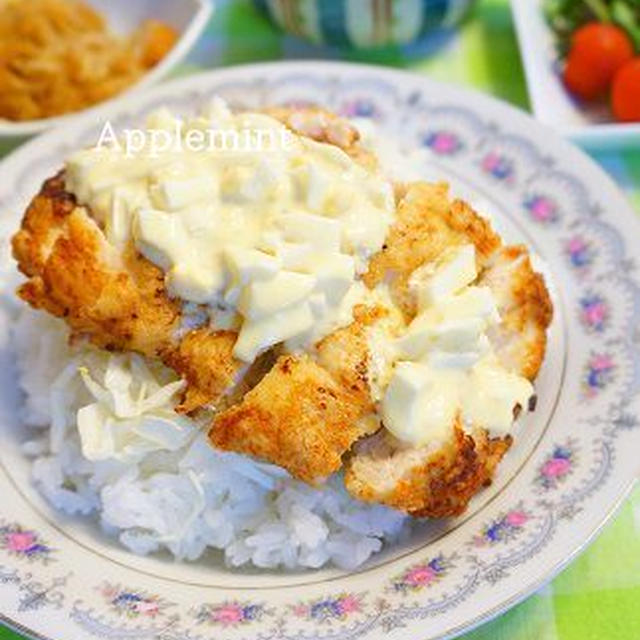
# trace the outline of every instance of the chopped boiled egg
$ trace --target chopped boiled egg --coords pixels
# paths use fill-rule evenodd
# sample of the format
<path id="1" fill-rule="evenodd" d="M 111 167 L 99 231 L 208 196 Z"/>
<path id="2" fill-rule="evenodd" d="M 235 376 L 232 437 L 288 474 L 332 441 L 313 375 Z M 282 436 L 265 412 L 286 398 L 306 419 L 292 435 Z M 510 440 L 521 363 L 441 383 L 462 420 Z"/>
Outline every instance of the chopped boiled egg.
<path id="1" fill-rule="evenodd" d="M 318 282 L 318 288 L 323 291 L 329 301 L 335 304 L 339 303 L 351 286 L 355 277 L 355 261 L 353 257 L 343 254 L 337 253 L 335 254 L 327 254 L 318 256 L 313 267 L 310 271 L 315 274 Z"/>
<path id="2" fill-rule="evenodd" d="M 153 177 L 149 190 L 150 196 L 153 204 L 156 208 L 165 211 L 177 211 L 186 207 L 202 201 L 214 201 L 218 194 L 218 184 L 210 173 L 203 174 L 191 177 L 165 177 L 161 174 Z"/>
<path id="3" fill-rule="evenodd" d="M 281 262 L 279 257 L 271 255 L 262 251 L 250 248 L 238 247 L 229 247 L 224 252 L 228 267 L 236 284 L 241 285 L 245 285 L 250 282 L 267 280 L 275 276 L 281 268 Z"/>
<path id="4" fill-rule="evenodd" d="M 403 355 L 412 359 L 421 359 L 429 349 L 436 348 L 448 351 L 477 351 L 477 342 L 489 325 L 499 322 L 499 316 L 491 290 L 487 287 L 474 287 L 468 287 L 458 294 L 447 297 L 432 306 L 428 307 L 413 320 L 404 336 L 398 340 L 398 348 Z"/>
<path id="5" fill-rule="evenodd" d="M 165 270 L 170 269 L 172 264 L 180 261 L 183 252 L 182 248 L 188 246 L 188 238 L 181 219 L 177 216 L 160 211 L 146 208 L 138 210 L 133 223 L 133 235 L 139 249 L 145 257 Z"/>
<path id="6" fill-rule="evenodd" d="M 233 350 L 234 357 L 247 362 L 251 362 L 263 351 L 273 345 L 296 337 L 312 330 L 315 319 L 309 301 L 305 301 L 300 304 L 283 309 L 271 315 L 264 316 L 257 320 L 244 321 Z"/>
<path id="7" fill-rule="evenodd" d="M 287 271 L 281 271 L 269 280 L 253 282 L 246 286 L 240 296 L 237 307 L 244 317 L 249 320 L 259 319 L 290 307 L 307 299 L 313 291 L 316 284 L 316 278 L 311 275 Z"/>
<path id="8" fill-rule="evenodd" d="M 466 391 L 462 398 L 463 413 L 467 416 L 472 417 L 474 421 L 485 426 L 495 433 L 502 434 L 508 433 L 514 419 L 514 408 L 519 405 L 521 409 L 527 410 L 529 400 L 534 394 L 533 385 L 525 378 L 508 371 L 499 363 L 495 357 L 489 356 L 473 366 Z"/>
<path id="9" fill-rule="evenodd" d="M 319 213 L 325 213 L 328 201 L 332 193 L 332 186 L 333 176 L 327 171 L 320 166 L 312 164 L 307 165 L 308 176 L 306 182 L 306 204 L 310 210 Z"/>
<path id="10" fill-rule="evenodd" d="M 455 376 L 448 376 L 435 371 L 423 363 L 399 362 L 396 366 L 392 377 L 381 404 L 382 417 L 384 426 L 400 440 L 416 445 L 422 445 L 434 439 L 445 439 L 450 435 L 453 423 L 458 410 L 459 382 Z"/>
<path id="11" fill-rule="evenodd" d="M 446 437 L 459 415 L 464 426 L 480 426 L 500 435 L 506 433 L 514 422 L 514 407 L 526 408 L 533 391 L 531 383 L 525 378 L 507 370 L 496 357 L 486 333 L 489 327 L 501 321 L 491 288 L 471 285 L 476 276 L 474 252 L 462 246 L 434 266 L 421 267 L 410 279 L 420 301 L 418 314 L 400 337 L 395 340 L 395 365 L 381 400 L 384 426 L 402 441 L 418 445 Z"/>
<path id="12" fill-rule="evenodd" d="M 215 297 L 216 292 L 221 285 L 220 279 L 221 275 L 220 270 L 215 268 L 206 268 L 201 263 L 185 258 L 175 264 L 167 273 L 167 282 L 169 294 L 173 296 L 188 294 L 189 300 L 201 304 L 209 304 Z"/>
<path id="13" fill-rule="evenodd" d="M 286 241 L 309 243 L 317 250 L 332 252 L 336 253 L 340 251 L 342 232 L 342 224 L 336 219 L 313 214 L 295 213 L 288 213 L 279 217 L 278 222 Z"/>
<path id="14" fill-rule="evenodd" d="M 169 294 L 186 302 L 210 305 L 213 310 L 223 308 L 244 331 L 237 353 L 248 355 L 281 341 L 298 339 L 313 317 L 313 331 L 308 332 L 306 346 L 351 319 L 353 308 L 365 295 L 355 287 L 356 275 L 366 269 L 366 258 L 380 249 L 395 212 L 392 185 L 380 175 L 361 166 L 338 147 L 297 135 L 267 113 L 234 113 L 218 101 L 203 115 L 179 120 L 166 109 L 155 113 L 148 124 L 173 135 L 172 144 L 151 149 L 152 136 L 137 150 L 120 146 L 76 154 L 67 164 L 67 185 L 91 210 L 104 227 L 108 241 L 122 248 L 132 237 L 137 250 L 164 271 Z M 204 142 L 194 149 L 191 138 Z M 277 327 L 271 316 L 279 318 Z"/>
<path id="15" fill-rule="evenodd" d="M 474 281 L 477 276 L 475 257 L 475 247 L 470 244 L 446 249 L 436 261 L 423 265 L 414 271 L 409 280 L 409 287 L 416 294 L 419 309 L 435 304 L 438 300 L 457 292 Z"/>

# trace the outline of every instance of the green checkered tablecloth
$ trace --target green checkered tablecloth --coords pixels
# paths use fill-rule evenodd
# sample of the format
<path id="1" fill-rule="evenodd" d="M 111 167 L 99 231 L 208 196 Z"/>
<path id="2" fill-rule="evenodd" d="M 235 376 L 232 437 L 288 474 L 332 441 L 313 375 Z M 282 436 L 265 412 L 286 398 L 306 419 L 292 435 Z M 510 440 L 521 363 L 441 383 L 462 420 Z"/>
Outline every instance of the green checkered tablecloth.
<path id="1" fill-rule="evenodd" d="M 377 63 L 428 74 L 434 78 L 469 85 L 527 109 L 528 101 L 524 77 L 507 0 L 479 0 L 461 28 L 454 34 L 438 34 L 424 42 L 409 47 L 391 48 L 369 54 L 317 47 L 282 34 L 255 10 L 250 0 L 218 0 L 216 12 L 201 39 L 178 73 L 182 75 L 209 68 L 255 61 L 303 58 L 326 58 Z M 636 489 L 613 521 L 588 550 L 546 587 L 501 617 L 464 636 L 465 640 L 640 640 L 640 489 Z M 640 212 L 640 149 L 592 153 L 593 157 L 608 171 Z M 21 638 L 0 627 L 0 640 Z M 10 147 L 0 145 L 0 155 Z"/>

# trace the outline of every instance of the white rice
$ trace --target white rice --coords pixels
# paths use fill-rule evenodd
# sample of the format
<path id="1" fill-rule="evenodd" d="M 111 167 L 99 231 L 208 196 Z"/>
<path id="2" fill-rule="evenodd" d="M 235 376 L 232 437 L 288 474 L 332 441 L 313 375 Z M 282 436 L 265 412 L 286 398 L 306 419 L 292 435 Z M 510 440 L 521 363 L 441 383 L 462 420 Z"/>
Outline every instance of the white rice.
<path id="1" fill-rule="evenodd" d="M 84 345 L 69 346 L 66 324 L 44 313 L 24 309 L 15 323 L 13 341 L 25 397 L 22 417 L 26 424 L 37 429 L 33 438 L 24 444 L 24 453 L 33 458 L 32 477 L 39 490 L 54 507 L 69 514 L 94 515 L 106 531 L 135 553 L 146 554 L 165 549 L 179 559 L 195 560 L 210 549 L 222 550 L 226 564 L 233 567 L 250 564 L 263 568 L 317 568 L 330 562 L 346 570 L 356 568 L 384 546 L 406 534 L 410 523 L 403 515 L 385 507 L 358 502 L 346 494 L 340 474 L 330 478 L 325 486 L 315 489 L 290 477 L 284 469 L 239 455 L 214 450 L 208 443 L 205 426 L 171 411 L 180 385 L 172 370 L 133 354 L 112 354 Z"/>

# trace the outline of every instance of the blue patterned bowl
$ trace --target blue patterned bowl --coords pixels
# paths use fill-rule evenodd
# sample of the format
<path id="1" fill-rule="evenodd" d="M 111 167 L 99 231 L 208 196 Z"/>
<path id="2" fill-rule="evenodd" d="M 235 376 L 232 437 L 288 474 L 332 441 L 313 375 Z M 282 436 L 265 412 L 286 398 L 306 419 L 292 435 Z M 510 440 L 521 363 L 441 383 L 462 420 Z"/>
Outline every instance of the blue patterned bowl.
<path id="1" fill-rule="evenodd" d="M 316 43 L 365 48 L 405 44 L 415 41 L 436 28 L 453 26 L 462 18 L 473 0 L 254 0 L 255 4 L 269 16 L 271 20 L 285 31 Z"/>

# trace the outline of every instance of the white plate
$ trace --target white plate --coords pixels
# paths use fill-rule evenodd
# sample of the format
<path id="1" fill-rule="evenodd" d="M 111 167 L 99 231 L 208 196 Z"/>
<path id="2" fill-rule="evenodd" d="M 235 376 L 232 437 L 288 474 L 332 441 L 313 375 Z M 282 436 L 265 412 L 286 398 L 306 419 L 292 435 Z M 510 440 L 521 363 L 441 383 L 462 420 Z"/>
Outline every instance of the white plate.
<path id="1" fill-rule="evenodd" d="M 91 4 L 106 17 L 108 25 L 115 33 L 131 33 L 144 19 L 153 18 L 161 20 L 173 27 L 178 34 L 178 39 L 169 53 L 154 67 L 124 92 L 98 105 L 65 115 L 35 120 L 15 122 L 0 118 L 0 139 L 29 136 L 66 123 L 82 114 L 92 113 L 107 104 L 112 104 L 132 92 L 156 83 L 181 62 L 194 45 L 207 23 L 212 11 L 212 0 L 88 0 Z"/>
<path id="2" fill-rule="evenodd" d="M 511 4 L 533 111 L 537 119 L 555 129 L 561 134 L 584 146 L 592 148 L 603 148 L 627 146 L 640 147 L 640 123 L 616 123 L 607 107 L 586 107 L 575 100 L 565 88 L 557 71 L 557 56 L 554 43 L 553 34 L 546 23 L 542 8 L 542 0 L 511 0 Z"/>
<path id="3" fill-rule="evenodd" d="M 546 360 L 537 383 L 538 410 L 517 429 L 516 443 L 504 461 L 494 485 L 480 494 L 463 518 L 426 524 L 407 542 L 386 550 L 354 574 L 334 569 L 293 573 L 226 570 L 211 560 L 195 564 L 173 562 L 165 557 L 137 557 L 125 551 L 82 518 L 64 518 L 52 511 L 29 484 L 29 465 L 20 453 L 19 397 L 8 339 L 9 316 L 0 318 L 0 619 L 36 637 L 75 640 L 95 638 L 265 640 L 436 638 L 457 634 L 507 609 L 546 582 L 589 543 L 633 485 L 640 446 L 640 383 L 636 328 L 640 306 L 640 291 L 631 255 L 636 255 L 640 229 L 632 211 L 611 181 L 583 154 L 522 113 L 488 97 L 432 82 L 421 76 L 373 67 L 321 62 L 268 64 L 226 69 L 173 82 L 130 99 L 101 114 L 121 125 L 135 120 L 152 107 L 168 102 L 174 109 L 191 110 L 218 93 L 237 105 L 319 102 L 345 114 L 374 116 L 383 130 L 396 136 L 406 150 L 422 145 L 426 157 L 415 169 L 429 177 L 448 177 L 458 191 L 490 214 L 507 238 L 527 242 L 545 261 L 554 284 L 556 312 Z M 2 242 L 0 277 L 7 297 L 16 279 L 6 244 L 28 199 L 71 149 L 96 138 L 96 115 L 29 142 L 0 165 L 0 235 Z M 31 546 L 10 544 L 17 531 L 29 532 Z"/>

